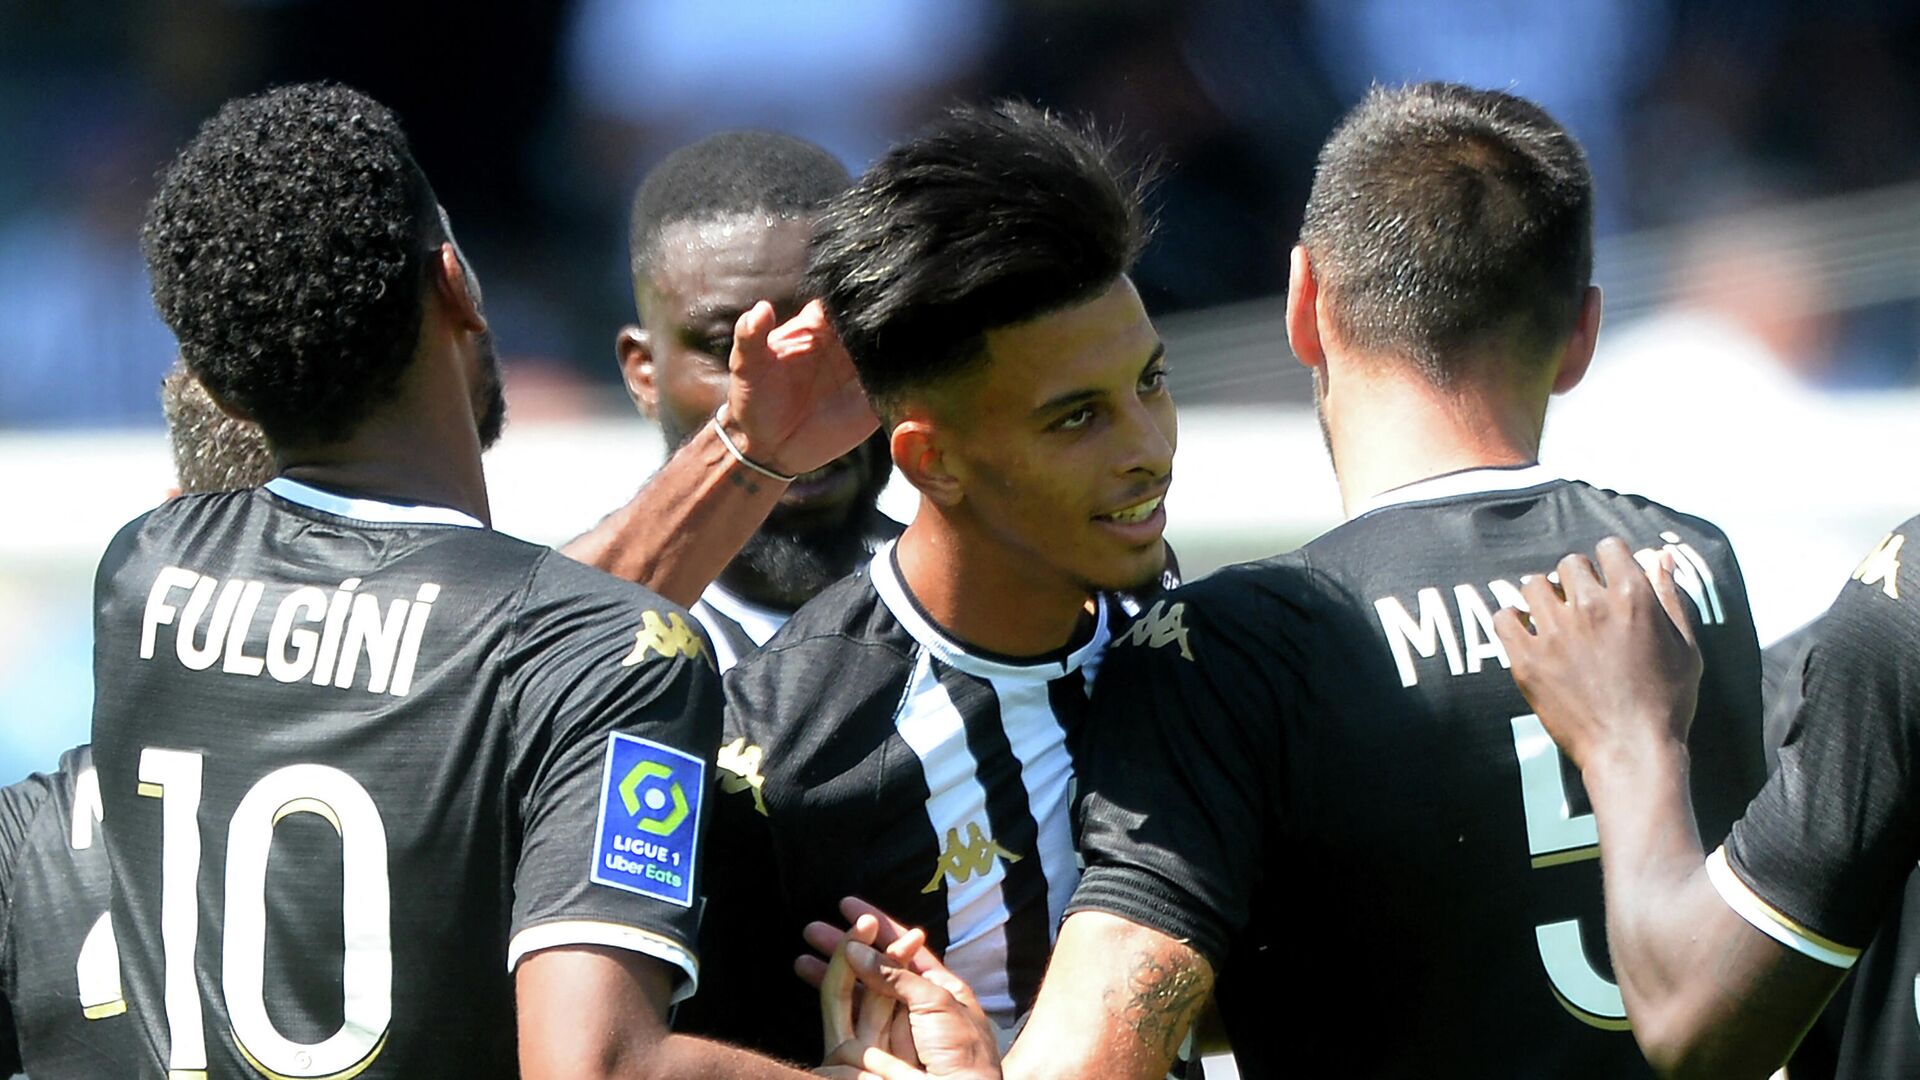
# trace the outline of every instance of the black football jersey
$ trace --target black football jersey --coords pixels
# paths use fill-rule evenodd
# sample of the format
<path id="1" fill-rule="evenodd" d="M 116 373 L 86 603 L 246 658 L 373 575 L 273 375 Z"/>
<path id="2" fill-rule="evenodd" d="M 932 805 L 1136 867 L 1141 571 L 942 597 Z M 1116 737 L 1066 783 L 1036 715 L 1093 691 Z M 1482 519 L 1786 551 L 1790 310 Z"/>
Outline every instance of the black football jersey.
<path id="1" fill-rule="evenodd" d="M 8 1030 L 0 1033 L 0 1074 L 23 1071 L 37 1080 L 96 1078 L 121 1074 L 114 1047 L 127 1025 L 117 952 L 108 914 L 110 877 L 106 848 L 100 836 L 100 793 L 89 747 L 81 746 L 62 755 L 57 769 L 0 789 L 0 992 L 12 1014 Z"/>
<path id="2" fill-rule="evenodd" d="M 106 552 L 97 578 L 94 747 L 115 885 L 112 910 L 139 1059 L 128 1075 L 414 1078 L 517 1075 L 513 966 L 539 949 L 584 943 L 640 951 L 680 970 L 679 995 L 696 984 L 697 851 L 709 757 L 719 735 L 720 691 L 705 644 L 684 610 L 548 550 L 501 535 L 454 511 L 342 497 L 279 478 L 262 490 L 177 498 L 126 527 Z"/>
<path id="3" fill-rule="evenodd" d="M 1537 467 L 1455 473 L 1393 491 L 1298 552 L 1224 570 L 1165 596 L 1116 637 L 1102 670 L 1083 756 L 1082 849 L 1088 868 L 1071 908 L 1107 911 L 1192 943 L 1220 972 L 1219 1001 L 1242 1076 L 1620 1077 L 1646 1075 L 1607 958 L 1595 824 L 1580 783 L 1513 684 L 1492 613 L 1520 601 L 1520 582 L 1613 533 L 1630 540 L 1645 563 L 1670 550 L 1701 617 L 1706 669 L 1692 741 L 1697 814 L 1708 837 L 1722 836 L 1762 781 L 1758 653 L 1741 577 L 1723 534 L 1709 524 L 1646 501 L 1555 478 Z M 1356 1009 L 1368 1016 L 1366 1038 L 1354 1038 Z M 1289 1008 L 1274 1014 L 1275 987 Z"/>
<path id="4" fill-rule="evenodd" d="M 928 931 L 930 944 L 974 988 L 988 1014 L 1006 1030 L 1030 1007 L 1043 974 L 1055 930 L 1079 874 L 1070 821 L 1074 750 L 1093 672 L 1108 639 L 1111 602 L 1103 597 L 1084 637 L 1056 655 L 1017 658 L 990 653 L 949 637 L 919 606 L 901 578 L 888 543 L 864 571 L 834 585 L 801 608 L 771 641 L 727 673 L 727 728 L 717 762 L 721 785 L 708 870 L 709 902 L 702 931 L 703 993 L 676 1015 L 676 1027 L 754 1046 L 795 1061 L 817 1061 L 821 1051 L 818 998 L 790 973 L 808 920 L 839 922 L 838 900 L 855 894 Z"/>
<path id="5" fill-rule="evenodd" d="M 1920 1012 L 1916 1012 L 1916 978 L 1920 978 L 1920 925 L 1907 912 L 1920 912 L 1920 787 L 1916 787 L 1916 742 L 1920 737 L 1920 612 L 1914 605 L 1920 577 L 1905 567 L 1905 544 L 1920 528 L 1918 517 L 1884 538 L 1862 561 L 1830 610 L 1818 620 L 1793 672 L 1786 701 L 1798 707 L 1785 727 L 1777 771 L 1709 864 L 1710 877 L 1730 906 L 1763 932 L 1804 955 L 1853 972 L 1833 1006 L 1844 1010 L 1835 1050 L 1836 1077 L 1906 1076 L 1920 1067 Z"/>

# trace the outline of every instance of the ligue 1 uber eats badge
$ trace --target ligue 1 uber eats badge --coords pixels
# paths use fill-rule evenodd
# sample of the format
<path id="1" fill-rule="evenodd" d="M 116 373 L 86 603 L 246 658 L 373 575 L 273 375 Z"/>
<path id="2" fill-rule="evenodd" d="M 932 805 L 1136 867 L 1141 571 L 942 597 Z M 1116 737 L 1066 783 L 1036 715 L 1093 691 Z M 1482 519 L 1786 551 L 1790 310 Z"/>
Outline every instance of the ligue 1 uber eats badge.
<path id="1" fill-rule="evenodd" d="M 637 736 L 615 733 L 609 735 L 591 881 L 688 907 L 693 904 L 693 871 L 705 766 L 704 760 Z"/>

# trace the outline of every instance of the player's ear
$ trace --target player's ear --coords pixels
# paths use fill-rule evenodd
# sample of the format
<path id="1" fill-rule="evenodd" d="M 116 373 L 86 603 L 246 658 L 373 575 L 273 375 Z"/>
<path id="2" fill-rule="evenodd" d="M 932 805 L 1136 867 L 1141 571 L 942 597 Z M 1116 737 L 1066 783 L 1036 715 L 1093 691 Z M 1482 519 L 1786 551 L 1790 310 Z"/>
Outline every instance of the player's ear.
<path id="1" fill-rule="evenodd" d="M 440 244 L 436 259 L 435 292 L 459 327 L 474 333 L 484 333 L 488 324 L 481 312 L 477 290 L 478 286 L 459 251 L 450 240 Z"/>
<path id="2" fill-rule="evenodd" d="M 1304 246 L 1295 244 L 1290 253 L 1289 284 L 1286 306 L 1286 320 L 1288 340 L 1294 354 L 1300 363 L 1310 368 L 1319 368 L 1325 364 L 1325 353 L 1320 331 L 1319 293 L 1310 255 Z"/>
<path id="3" fill-rule="evenodd" d="M 910 416 L 893 424 L 889 439 L 890 451 L 895 464 L 910 483 L 936 504 L 948 507 L 958 505 L 963 499 L 962 486 L 952 470 L 936 425 L 931 419 L 923 416 Z"/>
<path id="4" fill-rule="evenodd" d="M 637 325 L 629 324 L 618 332 L 615 343 L 616 358 L 627 392 L 641 413 L 651 419 L 658 419 L 658 390 L 649 332 Z"/>
<path id="5" fill-rule="evenodd" d="M 1602 320 L 1603 306 L 1601 289 L 1597 286 L 1589 286 L 1582 300 L 1573 331 L 1561 355 L 1553 387 L 1553 394 L 1563 394 L 1571 390 L 1584 378 L 1593 357 Z"/>
<path id="6" fill-rule="evenodd" d="M 251 424 L 258 424 L 250 412 L 238 404 L 222 397 L 203 382 L 201 386 L 207 397 L 218 409 L 222 413 L 232 419 Z"/>

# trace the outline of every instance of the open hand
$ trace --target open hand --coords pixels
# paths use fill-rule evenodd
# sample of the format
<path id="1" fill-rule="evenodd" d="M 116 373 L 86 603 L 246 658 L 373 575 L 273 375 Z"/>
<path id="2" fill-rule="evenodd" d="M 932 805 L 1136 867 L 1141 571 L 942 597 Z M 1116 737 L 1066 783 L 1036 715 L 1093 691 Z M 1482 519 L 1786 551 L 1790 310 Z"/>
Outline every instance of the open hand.
<path id="1" fill-rule="evenodd" d="M 1495 618 L 1495 628 L 1509 656 L 1515 680 L 1554 741 L 1582 769 L 1603 756 L 1637 753 L 1660 745 L 1684 747 L 1695 705 L 1702 666 L 1687 601 L 1673 581 L 1671 555 L 1643 570 L 1624 541 L 1609 536 L 1597 548 L 1599 571 L 1583 554 L 1569 554 L 1557 567 L 1558 586 L 1542 575 L 1528 579 L 1521 589 L 1529 610 L 1503 609 Z"/>
<path id="2" fill-rule="evenodd" d="M 727 420 L 743 452 L 754 461 L 790 476 L 814 470 L 850 452 L 877 429 L 878 421 L 858 380 L 853 364 L 818 299 L 807 304 L 794 318 L 776 327 L 773 305 L 762 301 L 741 315 L 736 324 L 729 366 Z"/>

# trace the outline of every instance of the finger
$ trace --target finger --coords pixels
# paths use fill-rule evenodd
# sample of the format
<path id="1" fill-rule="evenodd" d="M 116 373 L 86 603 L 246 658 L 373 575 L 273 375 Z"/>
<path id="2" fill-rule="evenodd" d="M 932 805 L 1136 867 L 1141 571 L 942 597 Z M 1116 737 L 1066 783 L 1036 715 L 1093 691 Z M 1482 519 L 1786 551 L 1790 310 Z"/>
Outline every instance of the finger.
<path id="1" fill-rule="evenodd" d="M 1643 587 L 1650 588 L 1650 579 L 1645 567 L 1638 561 L 1625 541 L 1616 536 L 1610 536 L 1601 540 L 1596 549 L 1595 558 L 1608 589 L 1618 591 L 1626 595 L 1638 593 Z"/>
<path id="2" fill-rule="evenodd" d="M 877 1077 L 881 1080 L 927 1080 L 927 1074 L 879 1048 L 868 1046 L 861 1052 L 860 1065 L 866 1073 Z"/>
<path id="3" fill-rule="evenodd" d="M 1517 608 L 1508 607 L 1495 611 L 1493 624 L 1496 635 L 1506 650 L 1511 662 L 1517 652 L 1524 653 L 1532 647 L 1534 634 L 1532 622 L 1528 615 Z"/>
<path id="4" fill-rule="evenodd" d="M 1676 565 L 1675 556 L 1670 552 L 1663 552 L 1651 575 L 1651 585 L 1662 606 L 1680 634 L 1691 647 L 1698 648 L 1698 644 L 1694 622 L 1695 608 L 1692 600 L 1678 586 L 1675 576 Z"/>
<path id="5" fill-rule="evenodd" d="M 863 917 L 873 918 L 880 926 L 880 934 L 875 943 L 883 947 L 908 931 L 910 927 L 877 906 L 857 897 L 847 896 L 839 904 L 842 915 L 852 923 Z"/>
<path id="6" fill-rule="evenodd" d="M 927 978 L 891 962 L 883 953 L 855 942 L 850 942 L 836 954 L 836 961 L 843 957 L 860 984 L 875 993 L 895 999 L 916 1010 L 926 1009 L 937 1010 L 952 1008 L 957 1004 L 956 995 Z"/>
<path id="7" fill-rule="evenodd" d="M 856 982 L 856 973 L 849 963 L 848 948 L 861 947 L 850 941 L 846 946 L 835 952 L 824 973 L 820 988 L 820 1005 L 824 1045 L 830 1047 L 837 1046 L 854 1036 L 853 999 Z"/>
<path id="8" fill-rule="evenodd" d="M 1550 624 L 1564 606 L 1564 601 L 1555 585 L 1544 575 L 1528 575 L 1521 580 L 1521 591 L 1531 622 L 1535 628 Z"/>
<path id="9" fill-rule="evenodd" d="M 1559 587 L 1570 603 L 1597 603 L 1605 594 L 1605 586 L 1591 560 L 1583 553 L 1575 552 L 1567 555 L 1559 563 L 1556 569 Z"/>
<path id="10" fill-rule="evenodd" d="M 886 1049 L 900 1058 L 908 1064 L 917 1068 L 923 1067 L 923 1062 L 919 1055 L 913 1033 L 910 1012 L 904 1009 L 896 1009 L 893 1016 L 892 1029 Z"/>
<path id="11" fill-rule="evenodd" d="M 809 946 L 822 956 L 830 956 L 846 936 L 846 930 L 821 921 L 812 921 L 803 929 L 802 938 Z"/>
<path id="12" fill-rule="evenodd" d="M 892 998 L 866 993 L 858 998 L 858 1013 L 855 1025 L 855 1038 L 862 1042 L 876 1046 L 887 1047 L 886 1037 L 890 1034 L 898 1003 Z"/>
<path id="13" fill-rule="evenodd" d="M 733 348 L 729 363 L 730 370 L 735 373 L 756 368 L 772 361 L 773 353 L 768 343 L 768 337 L 774 327 L 775 317 L 773 306 L 764 300 L 756 303 L 738 318 L 734 330 Z"/>
<path id="14" fill-rule="evenodd" d="M 820 989 L 828 968 L 827 961 L 811 956 L 800 956 L 795 958 L 793 967 L 796 976 L 816 990 Z"/>
<path id="15" fill-rule="evenodd" d="M 883 950 L 891 957 L 904 965 L 909 963 L 916 953 L 926 945 L 927 935 L 924 929 L 916 927 L 899 936 Z"/>

